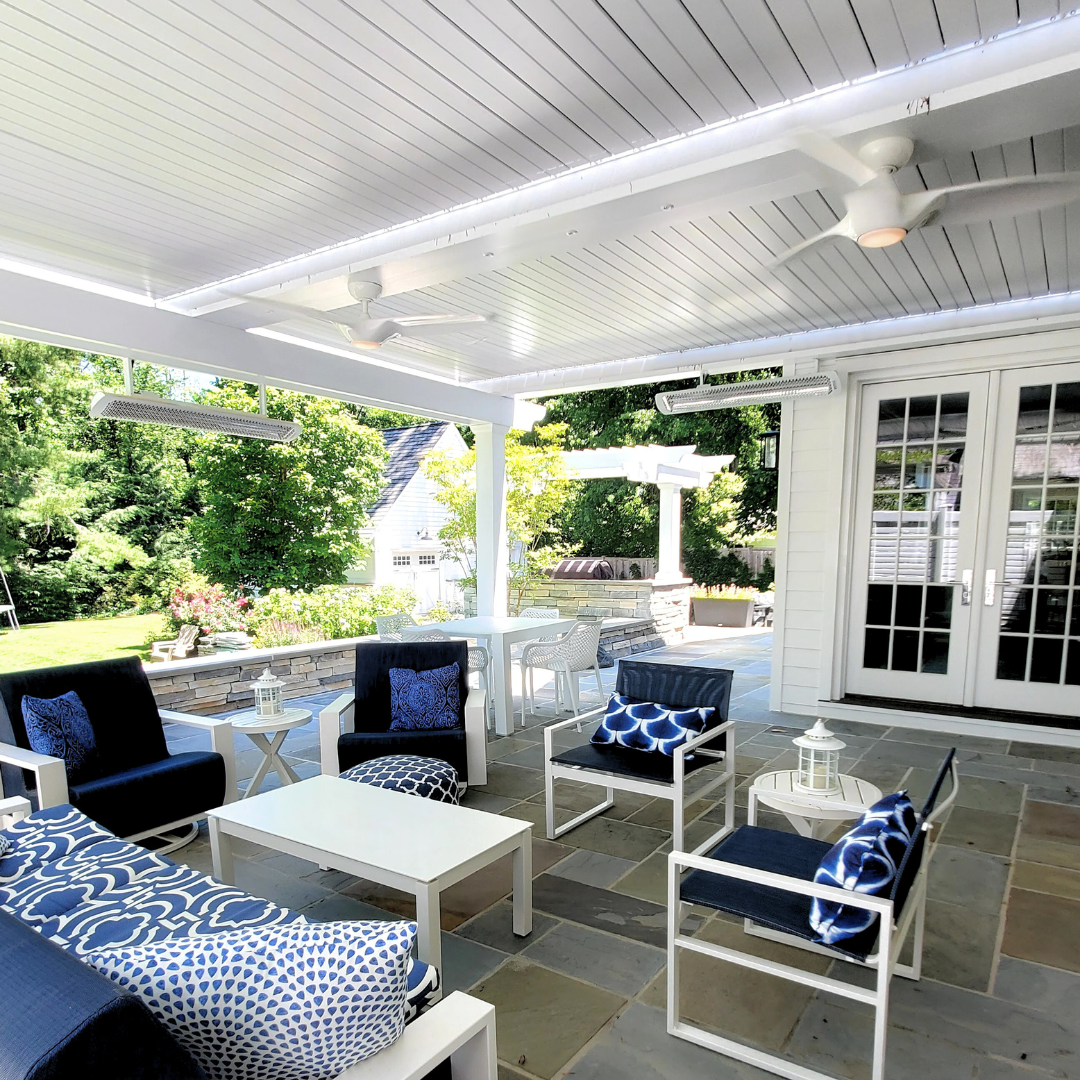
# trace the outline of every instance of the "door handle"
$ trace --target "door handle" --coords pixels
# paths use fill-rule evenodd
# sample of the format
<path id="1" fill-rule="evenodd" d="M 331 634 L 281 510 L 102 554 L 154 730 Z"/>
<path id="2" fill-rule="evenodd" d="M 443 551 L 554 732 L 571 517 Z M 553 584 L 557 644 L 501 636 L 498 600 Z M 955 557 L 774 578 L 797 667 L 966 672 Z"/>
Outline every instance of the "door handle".
<path id="1" fill-rule="evenodd" d="M 941 580 L 934 584 L 943 585 L 961 586 L 961 606 L 970 606 L 972 597 L 973 583 L 973 570 L 967 569 L 962 572 L 962 576 L 960 580 Z"/>
<path id="2" fill-rule="evenodd" d="M 984 606 L 993 606 L 996 601 L 996 594 L 995 589 L 998 587 L 1005 587 L 1006 582 L 997 582 L 997 569 L 988 569 L 985 574 L 984 583 Z"/>

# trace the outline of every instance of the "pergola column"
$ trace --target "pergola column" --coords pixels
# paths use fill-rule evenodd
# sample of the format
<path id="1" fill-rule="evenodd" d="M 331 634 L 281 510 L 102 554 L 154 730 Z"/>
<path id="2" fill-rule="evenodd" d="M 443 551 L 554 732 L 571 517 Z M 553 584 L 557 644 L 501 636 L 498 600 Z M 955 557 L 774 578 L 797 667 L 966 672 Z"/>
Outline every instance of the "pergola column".
<path id="1" fill-rule="evenodd" d="M 670 483 L 659 483 L 659 544 L 657 570 L 654 580 L 663 582 L 681 580 L 683 576 L 680 565 L 681 549 L 681 485 Z"/>
<path id="2" fill-rule="evenodd" d="M 471 426 L 475 436 L 476 524 L 477 614 L 483 616 L 505 616 L 507 612 L 507 586 L 508 564 L 506 511 L 505 445 L 508 427 L 492 424 L 475 424 Z"/>

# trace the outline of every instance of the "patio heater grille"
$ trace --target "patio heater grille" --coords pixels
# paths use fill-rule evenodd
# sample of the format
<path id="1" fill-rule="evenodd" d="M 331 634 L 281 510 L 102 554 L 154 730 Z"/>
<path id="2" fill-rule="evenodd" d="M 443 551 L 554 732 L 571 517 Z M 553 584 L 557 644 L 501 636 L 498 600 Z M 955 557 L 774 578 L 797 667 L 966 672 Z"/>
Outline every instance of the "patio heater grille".
<path id="1" fill-rule="evenodd" d="M 655 396 L 656 408 L 663 414 L 677 414 L 776 402 L 797 398 L 828 395 L 839 389 L 839 380 L 834 373 L 818 374 L 767 379 L 720 385 L 702 385 L 688 389 L 660 393 Z"/>
<path id="2" fill-rule="evenodd" d="M 302 432 L 301 425 L 255 413 L 239 412 L 168 399 L 149 393 L 122 395 L 98 391 L 93 397 L 90 408 L 91 418 L 104 418 L 162 425 L 279 442 L 291 442 Z"/>

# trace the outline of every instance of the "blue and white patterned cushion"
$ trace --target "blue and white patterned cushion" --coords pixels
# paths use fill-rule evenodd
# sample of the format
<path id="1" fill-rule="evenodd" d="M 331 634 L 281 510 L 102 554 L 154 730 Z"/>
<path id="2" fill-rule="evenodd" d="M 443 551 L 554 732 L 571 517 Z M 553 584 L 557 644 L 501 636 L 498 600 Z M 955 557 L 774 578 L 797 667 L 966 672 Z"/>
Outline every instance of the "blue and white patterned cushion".
<path id="1" fill-rule="evenodd" d="M 369 785 L 415 795 L 433 800 L 457 805 L 459 800 L 459 784 L 456 769 L 447 762 L 437 758 L 414 755 L 389 755 L 363 762 L 341 773 L 341 778 Z"/>
<path id="2" fill-rule="evenodd" d="M 422 730 L 454 728 L 460 726 L 460 666 L 456 662 L 448 666 L 422 671 L 400 668 L 390 668 L 388 673 L 391 687 L 391 718 L 390 731 Z"/>
<path id="3" fill-rule="evenodd" d="M 665 705 L 640 701 L 623 695 L 613 694 L 609 701 L 604 719 L 592 736 L 593 743 L 621 746 L 651 752 L 657 752 L 672 757 L 676 748 L 704 731 L 709 720 L 716 711 L 714 707 L 688 708 L 675 708 Z"/>
<path id="4" fill-rule="evenodd" d="M 33 813 L 0 833 L 12 842 L 12 847 L 7 856 L 0 859 L 0 886 L 7 886 L 45 865 L 95 842 L 118 839 L 110 832 L 67 803 Z"/>
<path id="5" fill-rule="evenodd" d="M 11 842 L 7 837 L 0 835 L 0 859 L 4 858 L 11 850 L 12 846 Z"/>
<path id="6" fill-rule="evenodd" d="M 870 807 L 862 817 L 825 855 L 814 876 L 815 882 L 873 895 L 884 895 L 890 893 L 900 864 L 917 827 L 915 811 L 906 793 L 900 792 L 885 797 Z M 829 945 L 851 938 L 872 926 L 878 915 L 868 910 L 814 898 L 811 905 L 810 924 L 819 942 Z"/>
<path id="7" fill-rule="evenodd" d="M 405 1023 L 406 969 L 417 925 L 403 922 L 298 922 L 294 925 L 229 932 L 199 939 L 179 939 L 156 946 L 112 949 L 87 955 L 87 961 L 118 984 L 138 995 L 214 1080 L 327 1080 L 392 1043 L 401 1035 Z"/>
<path id="8" fill-rule="evenodd" d="M 24 695 L 21 701 L 22 716 L 30 748 L 36 752 L 63 759 L 65 763 L 68 783 L 73 785 L 99 778 L 101 771 L 94 732 L 83 703 L 73 690 L 55 698 L 45 699 Z"/>
<path id="9" fill-rule="evenodd" d="M 406 1009 L 406 1023 L 411 1023 L 427 1006 L 433 996 L 440 988 L 441 980 L 438 968 L 410 957 L 407 974 Z"/>

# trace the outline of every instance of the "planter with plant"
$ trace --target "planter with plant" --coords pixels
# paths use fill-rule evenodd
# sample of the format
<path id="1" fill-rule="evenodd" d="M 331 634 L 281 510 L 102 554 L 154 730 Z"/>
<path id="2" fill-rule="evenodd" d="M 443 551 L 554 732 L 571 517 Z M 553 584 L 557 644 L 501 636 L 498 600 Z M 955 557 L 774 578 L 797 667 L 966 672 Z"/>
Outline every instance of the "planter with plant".
<path id="1" fill-rule="evenodd" d="M 756 594 L 753 589 L 735 586 L 698 588 L 692 595 L 693 621 L 698 625 L 748 627 L 753 624 L 753 613 Z"/>

